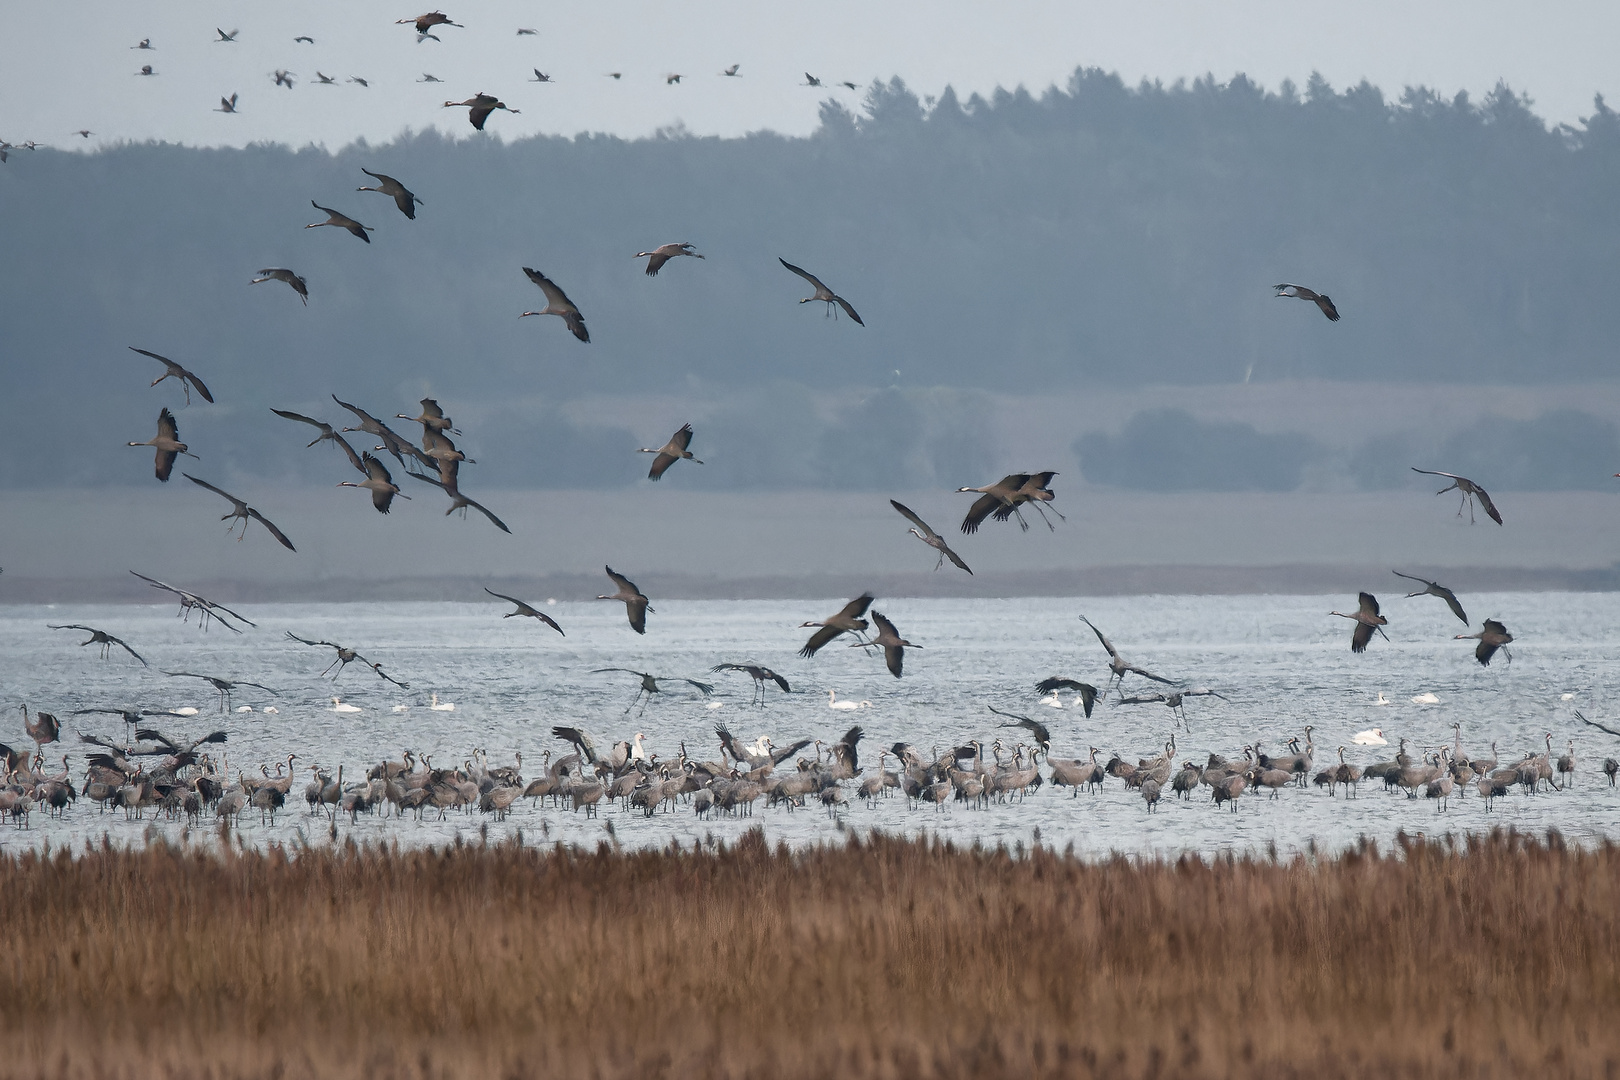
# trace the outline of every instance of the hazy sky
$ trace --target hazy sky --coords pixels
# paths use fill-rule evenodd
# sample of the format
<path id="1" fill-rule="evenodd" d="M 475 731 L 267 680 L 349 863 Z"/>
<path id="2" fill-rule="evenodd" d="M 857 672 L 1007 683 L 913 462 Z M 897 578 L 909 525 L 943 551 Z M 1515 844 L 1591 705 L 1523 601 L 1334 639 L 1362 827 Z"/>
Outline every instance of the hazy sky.
<path id="1" fill-rule="evenodd" d="M 857 105 L 855 92 L 802 86 L 807 70 L 829 83 L 901 76 L 922 95 L 953 85 L 960 95 L 1022 85 L 1039 92 L 1083 64 L 1117 71 L 1128 81 L 1245 73 L 1268 88 L 1318 69 L 1337 88 L 1366 78 L 1396 96 L 1406 84 L 1481 94 L 1502 78 L 1534 98 L 1537 111 L 1549 120 L 1572 122 L 1589 112 L 1594 91 L 1620 98 L 1613 43 L 1620 38 L 1620 4 L 1584 0 L 1536 5 L 1502 0 L 1380 1 L 1345 5 L 1193 0 L 1012 0 L 996 3 L 823 0 L 813 4 L 761 3 L 756 0 L 600 0 L 570 4 L 516 0 L 445 0 L 444 9 L 466 29 L 441 28 L 438 41 L 416 42 L 413 28 L 393 24 L 428 5 L 374 0 L 204 3 L 181 0 L 89 0 L 84 3 L 13 5 L 7 13 L 7 60 L 0 68 L 0 139 L 79 147 L 114 138 L 233 145 L 259 140 L 339 146 L 361 136 L 374 141 L 433 125 L 470 134 L 463 111 L 445 110 L 441 102 L 490 91 L 523 113 L 495 116 L 489 129 L 503 136 L 600 131 L 635 137 L 681 121 L 694 133 L 734 135 L 763 128 L 801 135 L 815 127 L 818 103 L 831 93 Z M 274 86 L 272 72 L 283 67 L 298 74 L 291 91 Z M 231 93 L 240 93 L 239 116 L 211 111 Z M 241 30 L 235 44 L 217 43 L 216 27 Z M 528 82 L 535 67 L 555 78 L 553 85 Z M 341 81 L 337 86 L 314 85 L 317 70 Z M 741 63 L 741 78 L 719 77 L 731 63 Z M 96 133 L 89 141 L 68 134 L 79 127 Z M 353 75 L 369 80 L 369 90 L 344 81 Z M 152 52 L 129 48 L 150 37 Z M 157 76 L 135 75 L 148 62 Z M 428 72 L 443 84 L 417 83 Z"/>

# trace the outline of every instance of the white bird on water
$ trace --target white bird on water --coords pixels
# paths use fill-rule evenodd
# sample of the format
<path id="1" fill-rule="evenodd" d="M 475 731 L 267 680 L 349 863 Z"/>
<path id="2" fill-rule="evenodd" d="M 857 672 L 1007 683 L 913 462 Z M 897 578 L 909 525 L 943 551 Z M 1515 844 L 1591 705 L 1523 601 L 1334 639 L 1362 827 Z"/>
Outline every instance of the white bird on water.
<path id="1" fill-rule="evenodd" d="M 409 710 L 410 706 L 405 704 L 397 704 L 392 707 L 392 711 L 397 714 L 404 713 Z"/>
<path id="2" fill-rule="evenodd" d="M 267 706 L 262 709 L 262 712 L 269 714 L 279 714 L 279 709 L 274 706 Z"/>
<path id="3" fill-rule="evenodd" d="M 235 712 L 240 713 L 250 713 L 254 711 L 253 707 L 249 705 L 236 706 Z"/>
<path id="4" fill-rule="evenodd" d="M 192 716 L 197 715 L 199 710 L 196 707 L 185 706 L 170 710 L 177 715 L 184 716 Z"/>
<path id="5" fill-rule="evenodd" d="M 708 701 L 704 707 L 709 710 L 716 710 L 724 707 L 725 702 L 713 701 Z"/>
<path id="6" fill-rule="evenodd" d="M 429 708 L 434 711 L 454 711 L 456 707 L 453 703 L 440 703 L 435 692 L 431 696 L 431 702 Z"/>
<path id="7" fill-rule="evenodd" d="M 1055 689 L 1050 695 L 1039 700 L 1038 704 L 1056 708 L 1062 708 L 1064 707 Z"/>
<path id="8" fill-rule="evenodd" d="M 1412 703 L 1423 705 L 1435 705 L 1440 703 L 1440 699 L 1436 695 L 1431 692 L 1425 692 L 1411 698 Z"/>
<path id="9" fill-rule="evenodd" d="M 358 713 L 362 711 L 359 707 L 343 703 L 339 697 L 332 697 L 333 709 L 334 713 L 347 714 Z"/>
<path id="10" fill-rule="evenodd" d="M 1377 699 L 1373 704 L 1377 706 L 1388 706 L 1392 704 L 1391 702 L 1387 700 L 1383 692 L 1379 691 L 1377 697 Z"/>
<path id="11" fill-rule="evenodd" d="M 1356 733 L 1351 740 L 1354 744 L 1368 746 L 1380 746 L 1387 745 L 1387 740 L 1384 736 L 1381 728 L 1373 728 Z"/>
<path id="12" fill-rule="evenodd" d="M 829 689 L 829 707 L 836 710 L 849 711 L 872 707 L 872 702 L 865 700 L 860 701 L 842 700 L 836 699 L 836 690 Z"/>

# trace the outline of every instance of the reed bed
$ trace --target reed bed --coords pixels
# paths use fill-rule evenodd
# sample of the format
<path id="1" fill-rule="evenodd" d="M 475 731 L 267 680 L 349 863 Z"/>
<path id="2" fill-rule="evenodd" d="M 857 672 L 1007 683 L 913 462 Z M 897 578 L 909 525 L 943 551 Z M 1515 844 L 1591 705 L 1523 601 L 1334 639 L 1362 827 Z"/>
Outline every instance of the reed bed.
<path id="1" fill-rule="evenodd" d="M 1388 853 L 1367 844 L 1333 859 L 1080 860 L 1042 848 L 989 851 L 877 836 L 791 853 L 753 832 L 731 847 L 634 851 L 466 845 L 424 852 L 333 846 L 244 852 L 225 843 L 21 854 L 0 862 L 0 924 L 10 945 L 3 955 L 3 1074 L 48 1077 L 931 1077 L 1616 1076 L 1620 1059 L 1620 847 L 1581 848 L 1507 832 L 1443 843 L 1404 838 Z"/>

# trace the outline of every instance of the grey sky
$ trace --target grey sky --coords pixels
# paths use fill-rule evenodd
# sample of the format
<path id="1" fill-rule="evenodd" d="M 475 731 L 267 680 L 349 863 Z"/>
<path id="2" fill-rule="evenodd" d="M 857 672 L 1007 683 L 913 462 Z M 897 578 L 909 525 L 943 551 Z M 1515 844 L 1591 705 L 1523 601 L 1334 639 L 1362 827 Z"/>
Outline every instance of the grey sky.
<path id="1" fill-rule="evenodd" d="M 953 84 L 959 95 L 1021 85 L 1038 92 L 1081 65 L 1116 70 L 1128 81 L 1244 73 L 1268 88 L 1318 69 L 1337 88 L 1366 78 L 1396 96 L 1406 84 L 1481 94 L 1502 78 L 1533 97 L 1542 117 L 1570 123 L 1589 112 L 1593 92 L 1620 92 L 1612 45 L 1620 36 L 1620 5 L 1590 1 L 1535 5 L 1499 0 L 1418 4 L 1393 0 L 1344 5 L 1305 5 L 1249 0 L 1146 0 L 1136 3 L 1048 0 L 997 3 L 820 0 L 815 4 L 606 0 L 572 5 L 494 0 L 446 0 L 445 11 L 467 28 L 442 28 L 439 42 L 416 43 L 413 29 L 392 22 L 428 9 L 426 1 L 262 4 L 93 0 L 87 3 L 16 5 L 7 13 L 8 59 L 0 68 L 0 139 L 79 147 L 108 139 L 157 139 L 207 145 L 241 145 L 258 139 L 336 147 L 361 136 L 374 141 L 433 125 L 470 135 L 464 114 L 441 105 L 486 90 L 522 110 L 520 117 L 497 114 L 488 127 L 503 137 L 595 130 L 633 137 L 679 122 L 695 133 L 733 135 L 763 128 L 800 135 L 815 127 L 818 103 L 830 94 L 856 105 L 858 93 L 802 86 L 806 70 L 829 83 L 899 76 L 924 95 Z M 231 93 L 240 93 L 240 116 L 211 111 Z M 299 74 L 291 92 L 272 85 L 278 67 Z M 216 43 L 215 26 L 242 31 L 235 44 Z M 550 86 L 527 81 L 536 67 L 556 78 Z M 317 70 L 341 80 L 338 86 L 314 86 Z M 732 62 L 742 64 L 740 79 L 719 77 Z M 144 62 L 155 66 L 156 78 L 135 75 Z M 81 127 L 96 133 L 86 142 L 68 134 Z M 369 90 L 342 81 L 352 76 L 368 79 Z M 293 43 L 299 33 L 315 37 L 315 45 Z M 129 48 L 150 37 L 154 51 Z M 444 82 L 417 83 L 426 72 Z"/>

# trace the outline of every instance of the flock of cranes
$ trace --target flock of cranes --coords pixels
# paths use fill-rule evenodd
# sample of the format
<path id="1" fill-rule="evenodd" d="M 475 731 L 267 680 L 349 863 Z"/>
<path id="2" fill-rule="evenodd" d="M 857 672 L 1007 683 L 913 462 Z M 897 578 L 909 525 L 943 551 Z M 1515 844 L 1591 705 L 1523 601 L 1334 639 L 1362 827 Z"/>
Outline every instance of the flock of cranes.
<path id="1" fill-rule="evenodd" d="M 1439 813 L 1474 789 L 1488 813 L 1494 801 L 1517 789 L 1527 796 L 1574 786 L 1578 763 L 1573 740 L 1555 757 L 1550 732 L 1540 747 L 1503 761 L 1494 742 L 1488 755 L 1463 752 L 1461 723 L 1453 723 L 1454 743 L 1411 755 L 1404 738 L 1390 759 L 1353 764 L 1343 744 L 1319 759 L 1312 725 L 1285 740 L 1287 752 L 1269 755 L 1258 741 L 1229 756 L 1211 751 L 1203 763 L 1178 754 L 1175 735 L 1147 756 L 1109 754 L 1092 745 L 1081 758 L 1056 755 L 1051 730 L 1037 719 L 989 706 L 1000 726 L 1025 735 L 928 749 L 900 740 L 880 750 L 875 763 L 861 764 L 861 725 L 827 741 L 803 737 L 779 748 L 768 733 L 744 743 L 723 724 L 714 724 L 717 755 L 691 754 L 684 740 L 669 754 L 648 748 L 645 732 L 606 745 L 580 726 L 555 725 L 550 732 L 572 752 L 542 751 L 537 777 L 526 779 L 521 751 L 512 765 L 492 765 L 481 748 L 449 768 L 435 767 L 433 755 L 405 749 L 398 760 L 382 760 L 345 783 L 345 767 L 308 766 L 302 794 L 309 814 L 383 817 L 480 811 L 504 820 L 522 798 L 593 817 L 609 804 L 646 817 L 688 808 L 697 815 L 751 815 L 757 803 L 788 810 L 816 803 L 838 817 L 853 801 L 903 797 L 909 807 L 985 809 L 995 803 L 1022 802 L 1044 785 L 1096 794 L 1114 780 L 1153 813 L 1166 795 L 1188 802 L 1203 789 L 1211 805 L 1236 811 L 1241 795 L 1264 793 L 1272 800 L 1311 784 L 1333 797 L 1358 798 L 1363 785 L 1382 782 L 1384 791 L 1434 801 Z M 204 748 L 228 744 L 229 734 L 221 729 L 193 738 L 170 736 L 151 726 L 151 718 L 181 713 L 90 708 L 76 714 L 117 713 L 134 734 L 123 743 L 95 735 L 79 735 L 88 750 L 83 783 L 75 785 L 66 753 L 59 773 L 46 771 L 44 748 L 62 737 L 57 717 L 22 706 L 24 727 L 38 749 L 32 754 L 0 744 L 8 781 L 0 791 L 0 814 L 25 827 L 35 809 L 64 818 L 83 797 L 102 813 L 122 811 L 127 819 L 153 815 L 198 823 L 205 813 L 230 822 L 254 811 L 266 824 L 295 806 L 300 755 L 292 752 L 249 773 Z M 765 667 L 726 663 L 713 670 L 747 672 L 755 681 L 757 698 L 768 681 L 791 693 L 787 681 Z M 598 672 L 631 674 L 640 680 L 635 702 L 660 693 L 659 676 L 615 666 Z M 1610 787 L 1615 786 L 1620 763 L 1611 757 L 1600 765 Z M 222 696 L 236 683 L 177 672 L 219 684 Z M 360 712 L 333 696 L 335 713 Z M 1357 744 L 1384 745 L 1385 739 L 1357 737 Z M 684 679 L 706 696 L 714 687 Z M 852 710 L 871 703 L 837 702 Z"/>
<path id="2" fill-rule="evenodd" d="M 504 817 L 519 797 L 550 798 L 591 814 L 617 798 L 649 815 L 688 800 L 697 812 L 749 812 L 756 801 L 800 805 L 813 797 L 836 814 L 850 794 L 874 800 L 895 790 L 916 803 L 964 802 L 976 807 L 1027 794 L 1046 782 L 1078 791 L 1117 777 L 1153 810 L 1166 789 L 1183 798 L 1206 785 L 1215 804 L 1235 806 L 1244 790 L 1278 793 L 1312 778 L 1332 794 L 1371 779 L 1446 803 L 1472 783 L 1488 801 L 1516 785 L 1530 793 L 1574 776 L 1574 746 L 1554 764 L 1550 745 L 1509 765 L 1462 754 L 1460 744 L 1412 757 L 1402 744 L 1393 761 L 1354 765 L 1339 746 L 1337 762 L 1316 773 L 1312 728 L 1283 755 L 1270 756 L 1254 743 L 1228 758 L 1212 753 L 1204 766 L 1177 760 L 1174 734 L 1161 750 L 1128 763 L 1117 753 L 1101 764 L 1094 746 L 1084 758 L 1055 757 L 1051 732 L 1043 722 L 990 708 L 1033 741 L 971 741 L 927 753 L 902 741 L 882 750 L 871 773 L 860 764 L 861 726 L 828 743 L 804 737 L 778 749 L 767 734 L 746 745 L 718 724 L 719 756 L 713 760 L 647 750 L 642 732 L 603 749 L 578 725 L 552 728 L 575 752 L 542 761 L 543 777 L 525 783 L 521 765 L 491 767 L 481 751 L 446 770 L 408 752 L 345 785 L 342 772 L 315 771 L 305 795 L 311 808 L 357 814 L 392 806 L 396 812 L 477 807 Z M 44 775 L 43 747 L 62 739 L 56 716 L 22 706 L 25 731 L 37 746 L 33 758 L 0 744 L 10 771 L 0 807 L 23 819 L 35 803 L 63 813 L 81 794 L 107 807 L 237 817 L 251 808 L 272 819 L 290 794 L 296 753 L 255 777 L 220 766 L 204 747 L 227 742 L 223 730 L 188 742 L 143 726 L 144 718 L 172 713 L 94 707 L 77 713 L 118 713 L 135 734 L 122 744 L 90 733 L 79 737 L 96 747 L 81 791 L 63 773 Z M 384 458 L 415 480 L 438 487 L 450 499 L 447 514 L 475 508 L 504 533 L 509 526 L 461 489 L 462 467 L 478 464 L 453 441 L 463 435 L 435 398 L 421 398 L 418 413 L 393 416 L 421 426 L 420 440 L 407 439 L 374 414 L 331 395 L 357 422 L 342 429 L 323 419 L 275 407 L 276 416 L 317 429 L 306 450 L 330 441 L 362 478 L 336 484 L 366 491 L 376 512 L 390 514 L 395 498 L 409 500 Z M 1113 693 L 1118 705 L 1161 704 L 1188 731 L 1187 700 L 1228 697 L 1214 688 L 1192 687 L 1127 660 L 1099 627 L 1081 615 L 1107 655 L 1108 677 L 1102 688 L 1073 675 L 1054 675 L 1033 685 L 1043 704 L 1063 709 L 1062 692 L 1087 716 Z M 798 652 L 806 660 L 846 634 L 848 648 L 879 655 L 895 680 L 904 677 L 906 650 L 919 649 L 865 592 L 822 620 L 800 624 L 815 631 Z M 971 537 L 987 522 L 1016 521 L 1027 532 L 1026 506 L 1053 531 L 1055 470 L 1016 473 L 956 492 L 976 495 L 958 528 Z M 584 314 L 556 281 L 538 269 L 520 267 L 546 303 L 517 317 L 554 315 L 582 345 L 591 341 Z M 663 684 L 681 683 L 707 702 L 716 686 L 697 679 L 608 665 L 591 673 L 634 676 L 637 690 L 623 715 L 668 693 Z M 152 439 L 127 444 L 154 450 L 154 476 L 167 483 L 178 455 L 201 460 L 181 438 L 175 414 L 164 406 Z M 352 662 L 401 689 L 411 686 L 346 644 L 286 632 L 288 640 L 334 654 L 321 676 L 337 680 Z M 179 598 L 181 616 L 241 633 L 252 621 L 193 592 L 136 575 Z M 286 533 L 246 500 L 184 471 L 190 482 L 227 500 L 230 535 L 256 521 L 288 552 L 297 550 Z M 1360 592 L 1356 611 L 1329 613 L 1353 622 L 1351 649 L 1362 654 L 1389 623 L 1373 593 Z M 647 479 L 659 482 L 678 461 L 704 464 L 691 450 L 695 429 L 684 422 L 663 445 L 634 451 L 654 455 Z M 605 565 L 615 591 L 596 598 L 623 603 L 629 629 L 645 636 L 652 602 L 631 579 Z M 199 375 L 160 353 L 129 346 L 166 369 L 150 387 L 175 379 L 187 405 L 217 401 Z M 780 257 L 781 267 L 808 283 L 827 316 L 866 325 L 854 305 L 816 275 Z M 890 499 L 912 534 L 965 574 L 974 572 L 943 536 L 910 507 Z M 427 204 L 397 177 L 361 168 L 373 182 L 355 190 L 387 195 L 408 222 Z M 1484 488 L 1460 474 L 1415 468 L 1414 472 L 1449 479 L 1473 525 L 1475 503 L 1499 526 L 1504 519 Z M 794 694 L 789 679 L 760 663 L 714 664 L 710 673 L 745 673 L 753 681 L 752 705 L 765 706 L 770 685 Z M 202 680 L 215 688 L 223 713 L 240 687 L 282 695 L 263 683 L 206 673 L 162 670 L 165 677 Z M 1488 618 L 1478 633 L 1455 635 L 1478 642 L 1474 656 L 1483 667 L 1514 640 L 1502 621 Z M 442 107 L 467 108 L 470 125 L 481 131 L 494 112 L 519 113 L 496 96 L 481 92 Z M 311 199 L 324 218 L 302 228 L 335 227 L 369 245 L 377 228 Z M 650 278 L 677 258 L 707 259 L 688 241 L 636 252 Z M 115 646 L 146 667 L 147 660 L 120 637 L 85 624 L 51 624 L 51 629 L 84 631 L 106 660 Z M 1275 285 L 1276 296 L 1310 301 L 1333 323 L 1342 317 L 1329 296 L 1301 284 Z M 484 592 L 515 607 L 502 618 L 531 618 L 566 636 L 558 621 L 526 601 L 485 588 Z M 1455 592 L 1433 581 L 1394 571 L 1425 588 L 1406 595 L 1439 597 L 1465 625 L 1471 625 Z M 266 268 L 251 283 L 282 282 L 309 304 L 308 281 L 289 268 Z M 407 19 L 421 40 L 439 40 L 434 30 L 462 25 L 437 11 Z M 827 690 L 830 710 L 851 712 L 872 706 Z M 1124 682 L 1133 675 L 1165 688 L 1126 696 Z M 1384 745 L 1376 728 L 1351 745 Z M 294 72 L 277 70 L 274 83 L 292 89 Z M 357 432 L 370 437 L 358 451 L 345 436 Z M 334 713 L 361 712 L 332 696 Z M 215 111 L 236 113 L 235 92 Z M 237 31 L 219 30 L 219 43 L 236 42 Z M 814 743 L 814 753 L 776 771 Z M 1613 785 L 1617 768 L 1611 758 L 1603 767 Z M 534 82 L 553 81 L 536 68 Z M 823 85 L 808 72 L 804 86 Z M 738 78 L 739 64 L 721 74 Z"/>
<path id="3" fill-rule="evenodd" d="M 413 26 L 416 44 L 444 41 L 435 31 L 447 27 L 466 29 L 465 25 L 451 20 L 445 13 L 435 10 L 424 14 L 395 20 L 395 24 Z M 509 107 L 497 97 L 480 91 L 464 101 L 446 101 L 443 106 L 469 108 L 469 121 L 475 129 L 482 131 L 489 116 L 498 109 L 519 115 L 519 109 Z M 345 84 L 368 90 L 375 79 L 354 75 L 341 79 L 316 69 L 307 85 L 332 87 Z M 856 91 L 860 86 L 852 80 L 825 80 L 806 72 L 804 81 L 798 85 L 814 88 L 835 87 Z M 294 89 L 301 75 L 287 68 L 278 68 L 269 73 L 274 88 Z M 212 40 L 215 45 L 241 45 L 240 27 L 228 31 L 216 26 Z M 234 91 L 227 97 L 221 95 L 220 106 L 212 111 L 228 114 L 239 114 L 240 91 Z M 719 78 L 735 79 L 744 77 L 741 63 L 732 63 L 716 73 Z M 667 72 L 657 77 L 665 86 L 678 86 L 688 77 L 685 73 Z M 162 74 L 153 63 L 144 63 L 134 73 L 135 77 L 152 78 Z M 557 81 L 552 75 L 533 67 L 533 76 L 525 82 L 552 84 Z M 149 36 L 128 49 L 145 53 L 160 51 Z M 318 40 L 312 35 L 302 34 L 292 37 L 293 46 L 315 46 Z M 0 163 L 5 163 L 14 144 L 0 140 Z M 518 37 L 538 37 L 538 28 L 520 27 L 515 30 Z M 88 139 L 97 133 L 86 127 L 67 133 Z M 445 81 L 429 73 L 424 73 L 417 83 L 441 83 Z M 15 146 L 30 150 L 44 144 L 29 139 Z M 623 81 L 623 70 L 602 73 L 616 82 Z M 678 251 L 673 254 L 694 254 L 688 251 Z M 656 268 L 649 267 L 647 272 L 654 275 Z"/>

